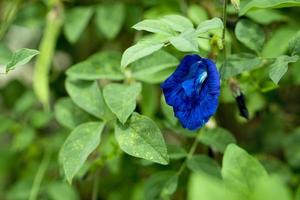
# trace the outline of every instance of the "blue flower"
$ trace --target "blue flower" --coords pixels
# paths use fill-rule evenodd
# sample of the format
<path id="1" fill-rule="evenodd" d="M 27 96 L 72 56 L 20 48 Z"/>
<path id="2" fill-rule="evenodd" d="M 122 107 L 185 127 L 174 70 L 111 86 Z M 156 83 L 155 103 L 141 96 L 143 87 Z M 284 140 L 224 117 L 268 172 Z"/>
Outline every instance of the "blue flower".
<path id="1" fill-rule="evenodd" d="M 218 106 L 218 98 L 220 94 L 220 77 L 218 71 L 214 62 L 209 59 L 201 57 L 197 55 L 186 55 L 183 59 L 173 74 L 170 75 L 161 85 L 167 104 L 173 107 L 175 115 L 179 120 L 183 127 L 192 130 L 202 127 L 216 111 Z"/>

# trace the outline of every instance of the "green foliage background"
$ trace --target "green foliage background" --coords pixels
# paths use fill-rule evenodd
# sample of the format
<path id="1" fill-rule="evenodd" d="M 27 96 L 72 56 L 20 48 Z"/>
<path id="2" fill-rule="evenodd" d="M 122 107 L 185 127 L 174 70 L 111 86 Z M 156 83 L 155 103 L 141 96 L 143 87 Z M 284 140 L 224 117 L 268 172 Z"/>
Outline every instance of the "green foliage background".
<path id="1" fill-rule="evenodd" d="M 137 0 L 2 0 L 0 4 L 0 163 L 0 199 L 9 200 L 30 199 L 73 200 L 80 199 L 137 200 L 180 199 L 197 200 L 300 200 L 300 59 L 300 0 L 294 0 Z M 160 83 L 173 72 L 183 55 L 194 53 L 214 59 L 220 72 L 222 81 L 220 103 L 217 113 L 206 126 L 195 132 L 184 130 L 173 115 L 172 109 L 166 104 L 159 87 Z M 240 116 L 234 96 L 241 90 L 245 95 L 250 117 L 247 121 Z"/>

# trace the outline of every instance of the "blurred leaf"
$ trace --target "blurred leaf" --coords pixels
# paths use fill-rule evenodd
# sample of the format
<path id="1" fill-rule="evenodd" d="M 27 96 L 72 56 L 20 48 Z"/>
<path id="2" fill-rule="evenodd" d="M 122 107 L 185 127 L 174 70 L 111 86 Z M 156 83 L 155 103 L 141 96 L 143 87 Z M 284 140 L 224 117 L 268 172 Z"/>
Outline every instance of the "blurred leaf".
<path id="1" fill-rule="evenodd" d="M 117 123 L 115 127 L 115 135 L 121 149 L 130 155 L 152 161 L 164 165 L 168 164 L 169 160 L 167 149 L 165 142 L 160 130 L 154 122 L 150 118 L 140 115 L 134 112 L 128 122 L 124 125 Z"/>
<path id="2" fill-rule="evenodd" d="M 169 36 L 173 35 L 173 33 L 170 26 L 169 26 L 167 22 L 160 20 L 146 19 L 134 25 L 133 28 L 137 30 L 142 31 L 140 30 L 147 31 L 153 33 L 157 33 Z"/>
<path id="3" fill-rule="evenodd" d="M 59 160 L 63 166 L 64 172 L 69 183 L 71 183 L 73 178 L 80 169 L 86 160 L 90 153 L 92 153 L 96 148 L 99 145 L 100 141 L 101 134 L 105 124 L 102 122 L 87 122 L 76 127 L 71 133 L 66 140 L 61 149 L 59 155 Z"/>
<path id="4" fill-rule="evenodd" d="M 188 192 L 187 199 L 190 200 L 201 200 L 199 199 L 208 200 L 239 200 L 230 196 L 230 192 L 226 189 L 225 185 L 219 179 L 209 176 L 206 175 L 202 173 L 192 173 L 190 176 L 188 184 Z"/>
<path id="5" fill-rule="evenodd" d="M 191 4 L 193 5 L 190 5 L 187 11 L 187 14 L 190 19 L 196 24 L 198 24 L 208 19 L 208 16 L 205 10 L 206 9 L 204 9 L 200 6 L 196 4 Z"/>
<path id="6" fill-rule="evenodd" d="M 255 56 L 255 55 L 247 53 L 243 53 L 239 54 L 233 54 L 228 57 L 226 61 L 221 68 L 220 72 L 222 80 L 223 79 L 227 79 L 229 78 L 237 75 L 240 74 L 245 71 L 251 71 L 251 70 L 259 68 L 263 66 L 264 62 L 265 61 L 260 58 Z"/>
<path id="7" fill-rule="evenodd" d="M 284 162 L 276 158 L 277 157 L 266 156 L 259 159 L 267 171 L 271 176 L 276 176 L 280 177 L 282 181 L 286 183 L 290 183 L 291 180 L 293 175 L 291 170 L 288 165 L 288 163 L 284 161 Z M 278 129 L 277 127 L 273 127 L 276 129 L 276 128 Z"/>
<path id="8" fill-rule="evenodd" d="M 72 129 L 79 125 L 80 124 L 89 120 L 91 120 L 91 116 L 90 116 L 73 103 L 73 101 L 69 98 L 62 98 L 57 101 L 54 108 L 55 113 L 55 117 L 58 122 L 62 125 L 70 129 Z"/>
<path id="9" fill-rule="evenodd" d="M 300 56 L 300 31 L 297 32 L 297 33 L 292 39 L 289 44 L 289 51 L 291 54 L 292 55 L 296 55 Z"/>
<path id="10" fill-rule="evenodd" d="M 17 182 L 7 191 L 6 196 L 8 200 L 20 200 L 29 199 L 29 196 L 31 188 L 32 180 L 27 178 L 28 179 L 23 178 L 25 179 L 20 180 Z"/>
<path id="11" fill-rule="evenodd" d="M 14 69 L 19 66 L 24 65 L 30 61 L 33 57 L 39 54 L 39 51 L 33 49 L 29 49 L 23 48 L 13 53 L 11 58 L 9 62 L 6 66 L 6 74 L 9 71 Z"/>
<path id="12" fill-rule="evenodd" d="M 284 139 L 283 143 L 284 149 L 284 153 L 289 165 L 295 168 L 299 168 L 300 166 L 300 148 L 299 144 L 300 140 L 300 128 L 298 128 L 294 131 Z"/>
<path id="13" fill-rule="evenodd" d="M 158 97 L 160 92 L 155 85 L 148 84 L 144 83 L 143 85 L 142 83 L 142 94 L 141 101 L 139 101 L 139 105 L 141 110 L 141 113 L 146 116 L 151 118 L 156 114 L 158 105 L 159 105 L 159 101 Z"/>
<path id="14" fill-rule="evenodd" d="M 298 29 L 292 26 L 284 26 L 273 32 L 271 37 L 266 43 L 264 46 L 262 53 L 262 56 L 271 58 L 275 58 L 283 54 L 285 54 L 288 49 L 289 42 L 294 35 L 296 34 Z"/>
<path id="15" fill-rule="evenodd" d="M 221 168 L 216 161 L 206 155 L 195 155 L 193 156 L 187 160 L 187 167 L 191 170 L 196 173 L 202 173 L 221 179 Z"/>
<path id="16" fill-rule="evenodd" d="M 149 55 L 160 49 L 164 46 L 164 43 L 159 43 L 144 41 L 142 41 L 126 49 L 122 56 L 121 63 L 121 68 L 124 68 L 135 61 L 139 59 Z"/>
<path id="17" fill-rule="evenodd" d="M 267 25 L 276 22 L 288 21 L 288 17 L 286 15 L 282 14 L 278 11 L 277 10 L 265 9 L 260 9 L 256 10 L 252 10 L 245 15 L 257 23 L 264 25 Z"/>
<path id="18" fill-rule="evenodd" d="M 224 26 L 222 20 L 219 18 L 212 18 L 214 19 L 207 20 L 199 24 L 196 30 L 196 32 L 198 35 L 209 31 L 211 30 L 218 29 L 223 29 Z"/>
<path id="19" fill-rule="evenodd" d="M 76 64 L 72 66 L 67 70 L 66 74 L 71 77 L 73 78 L 85 80 L 110 79 L 108 80 L 122 80 L 125 76 L 121 73 L 120 68 L 121 55 L 119 52 L 109 51 L 103 51 L 98 53 L 97 53 L 92 56 L 86 60 L 82 62 Z"/>
<path id="20" fill-rule="evenodd" d="M 34 111 L 32 115 L 30 121 L 32 126 L 36 128 L 39 128 L 46 127 L 48 123 L 49 125 L 51 118 L 52 120 L 53 114 L 51 112 L 47 111 Z"/>
<path id="21" fill-rule="evenodd" d="M 170 42 L 177 50 L 185 52 L 197 52 L 199 51 L 198 46 L 197 36 L 194 30 L 192 29 L 193 30 L 188 30 L 184 32 L 177 36 L 170 37 L 169 40 Z"/>
<path id="22" fill-rule="evenodd" d="M 35 130 L 33 128 L 29 127 L 23 127 L 21 131 L 17 133 L 14 137 L 12 145 L 12 149 L 16 151 L 22 151 L 26 148 L 31 144 L 35 137 Z"/>
<path id="23" fill-rule="evenodd" d="M 256 186 L 254 192 L 253 192 L 251 200 L 265 200 L 269 199 L 276 200 L 292 200 L 291 196 L 287 188 L 286 187 L 278 177 L 272 177 L 268 179 L 261 179 L 257 180 L 255 184 Z"/>
<path id="24" fill-rule="evenodd" d="M 226 185 L 236 190 L 239 197 L 243 199 L 248 199 L 251 195 L 256 185 L 259 180 L 268 178 L 268 174 L 258 160 L 257 160 L 246 152 L 246 151 L 234 144 L 231 144 L 226 148 L 223 159 L 222 176 Z"/>
<path id="25" fill-rule="evenodd" d="M 76 7 L 66 11 L 64 22 L 64 32 L 66 36 L 66 37 L 71 43 L 75 43 L 80 37 L 82 33 L 88 24 L 89 21 L 93 13 L 93 11 L 92 7 Z"/>
<path id="26" fill-rule="evenodd" d="M 5 131 L 8 131 L 14 123 L 14 121 L 6 116 L 2 115 L 0 115 L 0 134 L 5 133 L 7 132 Z"/>
<path id="27" fill-rule="evenodd" d="M 242 43 L 247 47 L 253 50 L 257 53 L 261 51 L 264 44 L 265 38 L 265 34 L 263 29 L 258 25 L 249 20 L 245 19 L 241 19 L 243 20 L 239 20 L 236 26 L 235 30 L 235 34 L 238 40 Z"/>
<path id="28" fill-rule="evenodd" d="M 193 29 L 194 27 L 191 21 L 185 17 L 184 17 L 180 15 L 167 15 L 163 17 L 162 20 L 163 21 L 169 25 L 172 29 L 172 30 L 180 32 L 184 32 L 190 29 Z"/>
<path id="29" fill-rule="evenodd" d="M 166 52 L 162 50 L 160 50 L 156 52 L 133 63 L 130 67 L 132 70 L 132 76 L 136 79 L 141 81 L 148 80 L 149 80 L 149 76 L 154 75 L 152 74 L 158 73 L 165 69 L 173 67 L 179 64 L 179 62 L 177 58 Z"/>
<path id="30" fill-rule="evenodd" d="M 10 61 L 12 54 L 12 53 L 7 46 L 2 43 L 0 43 L 0 65 L 2 64 L 6 64 Z"/>
<path id="31" fill-rule="evenodd" d="M 139 94 L 140 94 L 141 90 L 141 84 L 139 83 L 135 83 L 131 85 L 119 84 L 115 83 L 111 83 L 111 84 L 106 85 L 103 90 L 103 95 L 106 102 L 108 106 L 111 110 L 117 117 L 123 125 L 126 121 L 127 121 L 128 117 L 132 114 L 136 107 L 136 99 Z"/>
<path id="32" fill-rule="evenodd" d="M 168 152 L 169 156 L 170 159 L 174 159 L 175 160 L 185 158 L 187 155 L 187 153 L 185 149 L 179 146 L 174 144 L 175 145 L 167 145 Z"/>
<path id="33" fill-rule="evenodd" d="M 61 182 L 53 182 L 55 183 L 51 183 L 48 187 L 47 185 L 47 192 L 51 199 L 52 200 L 79 200 L 79 196 L 74 188 L 68 184 Z"/>
<path id="34" fill-rule="evenodd" d="M 17 101 L 14 106 L 14 112 L 17 114 L 22 114 L 32 108 L 36 102 L 37 101 L 35 96 L 33 92 L 34 91 L 29 90 L 29 91 L 24 92 L 21 97 L 17 99 Z"/>
<path id="35" fill-rule="evenodd" d="M 296 62 L 299 58 L 297 55 L 293 56 L 282 55 L 282 56 L 277 57 L 274 63 L 270 65 L 270 68 L 269 75 L 272 81 L 276 84 L 278 84 L 278 83 L 284 74 L 287 72 L 288 68 L 288 64 Z"/>
<path id="36" fill-rule="evenodd" d="M 215 150 L 222 152 L 224 152 L 227 146 L 228 145 L 232 143 L 236 143 L 236 139 L 234 137 L 230 132 L 225 129 L 219 127 L 217 128 L 211 129 L 207 129 L 202 132 L 198 138 L 200 142 L 209 146 Z"/>
<path id="37" fill-rule="evenodd" d="M 107 4 L 107 3 L 99 5 L 96 9 L 96 16 L 95 20 L 96 24 L 99 29 L 104 35 L 106 38 L 111 39 L 115 38 L 117 36 L 121 29 L 124 21 L 125 15 L 125 7 L 122 3 L 118 2 L 114 2 L 116 3 L 111 3 Z"/>
<path id="38" fill-rule="evenodd" d="M 146 181 L 144 189 L 144 199 L 147 200 L 158 200 L 169 199 L 169 196 L 175 192 L 177 187 L 178 177 L 175 172 L 169 171 L 163 171 L 157 173 L 153 175 Z"/>
<path id="39" fill-rule="evenodd" d="M 93 115 L 99 118 L 104 119 L 108 119 L 110 114 L 106 104 L 105 104 L 100 88 L 98 87 L 98 83 L 95 81 L 76 81 L 68 79 L 67 79 L 65 83 L 66 88 L 68 93 L 75 104 L 84 110 Z"/>
<path id="40" fill-rule="evenodd" d="M 251 0 L 241 4 L 241 7 L 239 15 L 243 15 L 249 11 L 252 10 L 256 9 L 269 8 L 280 8 L 285 7 L 300 6 L 300 2 L 297 0 L 271 0 L 273 1 L 267 0 Z"/>

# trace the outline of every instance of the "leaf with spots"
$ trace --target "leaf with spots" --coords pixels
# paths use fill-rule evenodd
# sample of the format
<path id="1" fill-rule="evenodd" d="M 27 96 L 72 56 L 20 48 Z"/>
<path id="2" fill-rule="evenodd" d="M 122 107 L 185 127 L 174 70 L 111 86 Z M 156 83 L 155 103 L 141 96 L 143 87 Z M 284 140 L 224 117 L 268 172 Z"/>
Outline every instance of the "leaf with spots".
<path id="1" fill-rule="evenodd" d="M 68 137 L 61 149 L 59 155 L 59 159 L 62 164 L 64 172 L 69 183 L 71 183 L 73 178 L 80 169 L 88 157 L 96 148 L 99 145 L 100 141 L 101 134 L 105 124 L 102 122 L 89 122 L 82 124 L 75 128 Z"/>
<path id="2" fill-rule="evenodd" d="M 278 83 L 286 72 L 288 71 L 288 64 L 291 63 L 297 62 L 299 58 L 300 57 L 296 55 L 292 56 L 282 55 L 278 57 L 277 57 L 274 63 L 270 65 L 269 77 L 270 77 L 272 81 L 276 84 L 278 84 Z"/>
<path id="3" fill-rule="evenodd" d="M 111 119 L 111 114 L 104 101 L 103 96 L 97 82 L 95 81 L 82 81 L 67 79 L 66 82 L 66 89 L 71 98 L 75 104 L 84 110 L 96 117 L 107 120 Z"/>
<path id="4" fill-rule="evenodd" d="M 85 122 L 90 121 L 91 121 L 92 117 L 87 113 L 74 104 L 70 98 L 63 98 L 59 100 L 58 100 L 54 107 L 55 115 L 56 120 L 63 126 L 67 128 L 72 129 L 76 127 L 78 125 Z"/>
<path id="5" fill-rule="evenodd" d="M 116 114 L 117 118 L 124 124 L 135 109 L 136 105 L 136 99 L 139 94 L 140 94 L 141 90 L 141 84 L 137 83 L 130 85 L 119 84 L 115 83 L 112 83 L 104 87 L 103 94 L 104 98 L 108 106 L 114 114 Z"/>
<path id="6" fill-rule="evenodd" d="M 120 123 L 115 124 L 115 135 L 121 149 L 128 154 L 137 157 L 152 161 L 164 165 L 168 164 L 169 160 L 167 149 L 164 139 L 160 130 L 154 122 L 150 118 L 140 115 L 134 112 L 127 124 L 123 125 Z"/>
<path id="7" fill-rule="evenodd" d="M 263 29 L 258 25 L 251 21 L 246 19 L 241 19 L 243 20 L 239 20 L 236 26 L 235 31 L 236 38 L 247 47 L 256 52 L 257 53 L 259 53 L 261 51 L 265 41 L 265 34 Z"/>

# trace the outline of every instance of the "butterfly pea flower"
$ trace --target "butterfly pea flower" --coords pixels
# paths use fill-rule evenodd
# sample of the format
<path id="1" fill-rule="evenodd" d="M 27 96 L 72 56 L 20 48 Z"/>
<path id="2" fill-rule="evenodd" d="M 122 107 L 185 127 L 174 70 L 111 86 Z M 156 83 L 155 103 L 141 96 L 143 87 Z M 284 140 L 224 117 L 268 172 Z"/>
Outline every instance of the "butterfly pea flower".
<path id="1" fill-rule="evenodd" d="M 174 114 L 179 120 L 183 127 L 191 130 L 195 130 L 203 126 L 216 111 L 218 106 L 218 98 L 220 94 L 220 76 L 218 71 L 214 62 L 207 58 L 202 58 L 197 55 L 187 55 L 182 60 L 177 68 L 161 85 L 167 104 L 173 107 Z"/>

